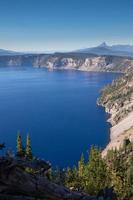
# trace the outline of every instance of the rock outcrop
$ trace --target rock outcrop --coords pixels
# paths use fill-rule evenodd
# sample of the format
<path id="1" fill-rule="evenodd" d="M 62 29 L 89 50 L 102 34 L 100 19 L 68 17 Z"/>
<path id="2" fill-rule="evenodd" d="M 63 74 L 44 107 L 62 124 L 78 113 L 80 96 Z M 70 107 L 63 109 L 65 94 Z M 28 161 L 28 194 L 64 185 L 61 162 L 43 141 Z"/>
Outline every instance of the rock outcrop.
<path id="1" fill-rule="evenodd" d="M 67 189 L 61 186 L 59 186 L 49 181 L 47 178 L 35 173 L 27 173 L 24 169 L 25 165 L 29 167 L 29 161 L 27 165 L 27 161 L 22 160 L 22 161 L 14 159 L 8 158 L 2 157 L 4 158 L 0 158 L 0 199 L 3 200 L 1 199 L 12 200 L 10 199 L 17 200 L 21 199 L 30 200 L 34 199 L 47 200 L 53 200 L 74 199 L 82 199 L 86 196 L 85 195 L 78 193 L 71 192 Z"/>

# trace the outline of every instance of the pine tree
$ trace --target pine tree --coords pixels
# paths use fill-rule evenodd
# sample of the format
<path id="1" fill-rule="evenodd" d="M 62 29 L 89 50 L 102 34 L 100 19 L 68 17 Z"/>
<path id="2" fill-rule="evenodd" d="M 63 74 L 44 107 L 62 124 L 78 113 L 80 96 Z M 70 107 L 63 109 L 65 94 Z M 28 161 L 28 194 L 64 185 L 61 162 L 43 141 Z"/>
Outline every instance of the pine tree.
<path id="1" fill-rule="evenodd" d="M 90 152 L 89 158 L 89 162 L 87 167 L 86 170 L 85 175 L 87 178 L 86 182 L 86 186 L 85 191 L 89 193 L 90 194 L 95 194 L 101 189 L 106 187 L 108 183 L 107 168 L 105 161 L 102 159 L 101 154 L 101 150 L 93 146 L 92 145 Z"/>
<path id="2" fill-rule="evenodd" d="M 85 173 L 86 165 L 83 153 L 82 154 L 80 160 L 78 163 L 78 178 L 79 186 L 78 186 L 80 190 L 84 190 L 85 186 L 85 180 L 86 178 Z"/>
<path id="3" fill-rule="evenodd" d="M 106 157 L 106 161 L 108 165 L 108 169 L 110 172 L 110 182 L 112 186 L 113 184 L 114 188 L 114 189 L 117 194 L 117 196 L 119 200 L 124 199 L 125 195 L 126 197 L 127 190 L 126 183 L 127 185 L 126 181 L 127 183 L 126 176 L 126 169 L 128 165 L 127 164 L 125 161 L 125 156 L 123 155 L 126 155 L 125 149 L 123 153 L 123 148 L 120 150 L 112 150 L 112 158 L 108 159 L 108 157 Z"/>
<path id="4" fill-rule="evenodd" d="M 85 161 L 83 153 L 82 154 L 80 160 L 78 163 L 78 171 L 79 177 L 83 177 L 84 170 L 85 166 Z"/>
<path id="5" fill-rule="evenodd" d="M 22 140 L 21 136 L 20 131 L 18 131 L 17 138 L 17 151 L 16 155 L 19 157 L 23 157 L 24 155 L 24 149 L 22 144 Z"/>
<path id="6" fill-rule="evenodd" d="M 33 157 L 31 145 L 31 142 L 29 133 L 27 134 L 26 145 L 26 156 L 28 159 L 32 159 Z"/>

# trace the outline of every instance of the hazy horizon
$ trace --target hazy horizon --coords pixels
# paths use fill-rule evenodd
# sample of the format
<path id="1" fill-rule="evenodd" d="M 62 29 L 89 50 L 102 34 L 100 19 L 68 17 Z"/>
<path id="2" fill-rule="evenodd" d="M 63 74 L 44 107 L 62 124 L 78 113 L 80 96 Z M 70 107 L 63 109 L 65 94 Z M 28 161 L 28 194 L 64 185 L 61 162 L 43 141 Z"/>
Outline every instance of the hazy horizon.
<path id="1" fill-rule="evenodd" d="M 71 49 L 67 49 L 69 50 L 64 49 L 60 49 L 59 51 L 55 49 L 56 50 L 48 50 L 47 49 L 45 50 L 46 49 L 42 50 L 39 51 L 38 49 L 34 50 L 30 49 L 32 50 L 21 50 L 13 49 L 1 48 L 0 46 L 0 50 L 13 51 L 23 53 L 31 53 L 29 52 L 34 53 L 50 53 L 61 52 L 65 52 L 63 53 L 67 52 L 74 51 L 87 48 L 91 48 L 99 46 L 103 43 L 105 42 L 105 41 L 101 43 L 96 44 L 98 45 L 85 46 L 80 48 L 80 47 L 76 49 L 77 48 Z M 109 46 L 122 45 L 126 45 L 133 46 L 133 44 L 125 43 L 126 44 L 122 43 L 121 44 L 116 42 L 116 44 L 113 44 L 105 43 Z"/>

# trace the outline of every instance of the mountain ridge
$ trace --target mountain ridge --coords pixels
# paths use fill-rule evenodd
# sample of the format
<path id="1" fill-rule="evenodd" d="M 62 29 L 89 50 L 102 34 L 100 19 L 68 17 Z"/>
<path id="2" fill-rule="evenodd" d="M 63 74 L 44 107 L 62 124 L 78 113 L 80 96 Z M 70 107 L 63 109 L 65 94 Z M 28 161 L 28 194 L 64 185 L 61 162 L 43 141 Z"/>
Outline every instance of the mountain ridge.
<path id="1" fill-rule="evenodd" d="M 83 53 L 87 53 L 101 55 L 108 55 L 125 56 L 129 56 L 133 57 L 133 45 L 127 44 L 121 44 L 109 45 L 105 42 L 100 43 L 102 44 L 92 47 L 85 48 L 74 50 L 75 51 L 59 52 L 60 53 L 72 53 L 76 52 Z M 9 55 L 13 55 L 34 54 L 52 54 L 57 52 L 55 51 L 56 52 L 46 51 L 41 51 L 43 52 L 35 51 L 34 52 L 30 51 L 22 52 L 10 50 L 4 49 L 0 49 L 0 56 Z"/>
<path id="2" fill-rule="evenodd" d="M 100 45 L 93 47 L 86 48 L 77 50 L 74 52 L 87 53 L 94 53 L 98 55 L 109 55 L 124 56 L 129 56 L 133 57 L 133 45 L 110 45 L 110 46 L 106 44 L 108 43 L 104 42 L 100 44 Z"/>
<path id="3" fill-rule="evenodd" d="M 4 49 L 0 49 L 0 56 L 5 56 L 14 55 L 18 55 L 23 54 L 23 53 L 15 51 Z"/>

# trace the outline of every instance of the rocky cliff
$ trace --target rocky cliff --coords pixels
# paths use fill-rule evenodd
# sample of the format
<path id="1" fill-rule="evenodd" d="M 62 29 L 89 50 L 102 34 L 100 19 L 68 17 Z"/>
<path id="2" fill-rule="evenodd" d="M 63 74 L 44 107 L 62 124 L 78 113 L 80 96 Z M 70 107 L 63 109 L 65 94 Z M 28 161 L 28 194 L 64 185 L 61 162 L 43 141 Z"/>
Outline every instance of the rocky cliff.
<path id="1" fill-rule="evenodd" d="M 105 107 L 106 112 L 110 113 L 110 117 L 108 121 L 111 123 L 112 127 L 110 131 L 110 142 L 107 146 L 103 153 L 104 156 L 106 154 L 108 149 L 115 149 L 115 148 L 119 149 L 122 145 L 125 138 L 129 138 L 132 142 L 133 138 L 133 71 L 129 70 L 128 72 L 116 80 L 110 85 L 107 86 L 102 90 L 102 94 L 98 101 L 99 104 Z"/>
<path id="2" fill-rule="evenodd" d="M 103 56 L 105 55 L 100 56 L 92 54 L 78 53 L 57 53 L 53 54 L 43 54 L 37 55 L 39 54 L 29 55 L 24 55 L 4 56 L 0 56 L 0 65 L 1 67 L 6 66 L 25 66 L 38 67 L 42 67 L 46 68 L 50 70 L 57 69 L 69 69 L 87 71 L 106 71 L 108 72 L 113 71 L 120 72 L 124 72 L 128 70 L 133 67 L 133 58 L 126 57 L 112 56 Z"/>

